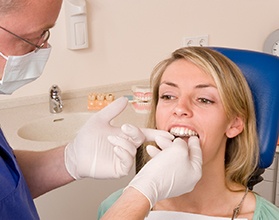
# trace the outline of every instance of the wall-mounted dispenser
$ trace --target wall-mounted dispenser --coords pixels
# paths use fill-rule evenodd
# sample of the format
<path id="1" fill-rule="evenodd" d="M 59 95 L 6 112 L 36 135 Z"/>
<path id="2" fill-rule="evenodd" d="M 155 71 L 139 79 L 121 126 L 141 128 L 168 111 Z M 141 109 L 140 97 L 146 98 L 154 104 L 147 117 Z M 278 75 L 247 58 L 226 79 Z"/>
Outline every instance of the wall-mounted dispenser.
<path id="1" fill-rule="evenodd" d="M 65 7 L 66 22 L 67 38 L 67 45 L 68 49 L 75 50 L 81 49 L 88 48 L 88 34 L 87 19 L 87 15 L 86 0 L 66 0 L 64 1 Z"/>

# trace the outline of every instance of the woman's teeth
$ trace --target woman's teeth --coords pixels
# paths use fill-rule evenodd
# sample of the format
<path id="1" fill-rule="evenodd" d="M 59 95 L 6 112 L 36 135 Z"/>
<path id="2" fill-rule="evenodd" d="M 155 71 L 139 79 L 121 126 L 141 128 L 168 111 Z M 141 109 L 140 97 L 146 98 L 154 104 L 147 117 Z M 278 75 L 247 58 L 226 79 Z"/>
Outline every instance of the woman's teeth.
<path id="1" fill-rule="evenodd" d="M 175 136 L 179 137 L 183 137 L 198 136 L 198 134 L 194 131 L 190 129 L 182 127 L 173 127 L 172 129 L 171 127 L 170 133 L 174 135 Z"/>

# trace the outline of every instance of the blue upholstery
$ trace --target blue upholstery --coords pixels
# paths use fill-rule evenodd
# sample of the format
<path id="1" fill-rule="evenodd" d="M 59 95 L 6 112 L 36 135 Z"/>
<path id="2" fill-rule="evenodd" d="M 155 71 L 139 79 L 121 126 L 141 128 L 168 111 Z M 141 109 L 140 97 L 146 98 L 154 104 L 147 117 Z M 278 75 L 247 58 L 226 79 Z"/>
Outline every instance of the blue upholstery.
<path id="1" fill-rule="evenodd" d="M 253 96 L 255 105 L 257 125 L 257 129 L 259 137 L 260 156 L 259 167 L 262 168 L 266 168 L 270 166 L 273 160 L 276 148 L 279 130 L 279 58 L 275 56 L 264 53 L 252 51 L 236 49 L 213 47 L 212 49 L 218 51 L 226 56 L 236 63 L 242 71 L 251 89 Z"/>

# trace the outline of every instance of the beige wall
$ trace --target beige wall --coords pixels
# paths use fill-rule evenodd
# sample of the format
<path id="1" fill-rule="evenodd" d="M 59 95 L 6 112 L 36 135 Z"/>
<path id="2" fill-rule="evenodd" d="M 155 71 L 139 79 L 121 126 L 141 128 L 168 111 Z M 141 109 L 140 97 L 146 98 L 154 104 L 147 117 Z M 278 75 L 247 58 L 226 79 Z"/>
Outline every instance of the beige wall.
<path id="1" fill-rule="evenodd" d="M 261 51 L 265 38 L 273 31 L 279 28 L 279 0 L 273 0 L 87 0 L 88 10 L 88 17 L 90 48 L 85 50 L 75 51 L 68 50 L 66 46 L 65 15 L 63 7 L 56 25 L 51 32 L 50 42 L 53 47 L 52 54 L 42 77 L 35 82 L 20 89 L 11 96 L 1 96 L 0 100 L 3 99 L 34 95 L 47 93 L 50 86 L 55 83 L 59 85 L 63 91 L 128 81 L 147 79 L 154 65 L 175 49 L 182 46 L 183 37 L 191 37 L 209 34 L 209 45 L 242 48 Z"/>

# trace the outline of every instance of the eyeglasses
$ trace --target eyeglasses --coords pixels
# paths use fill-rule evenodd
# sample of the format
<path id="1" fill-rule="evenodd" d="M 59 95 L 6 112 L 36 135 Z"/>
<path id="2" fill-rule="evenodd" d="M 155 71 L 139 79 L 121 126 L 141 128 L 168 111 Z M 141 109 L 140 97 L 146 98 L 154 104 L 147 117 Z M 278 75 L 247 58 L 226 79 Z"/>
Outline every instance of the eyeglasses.
<path id="1" fill-rule="evenodd" d="M 36 52 L 40 49 L 44 47 L 45 44 L 48 40 L 50 36 L 50 31 L 48 30 L 43 31 L 37 44 L 35 44 L 17 35 L 12 32 L 1 26 L 0 27 L 1 29 L 5 31 L 19 39 L 29 44 L 30 45 L 31 45 L 36 48 L 35 51 Z"/>

